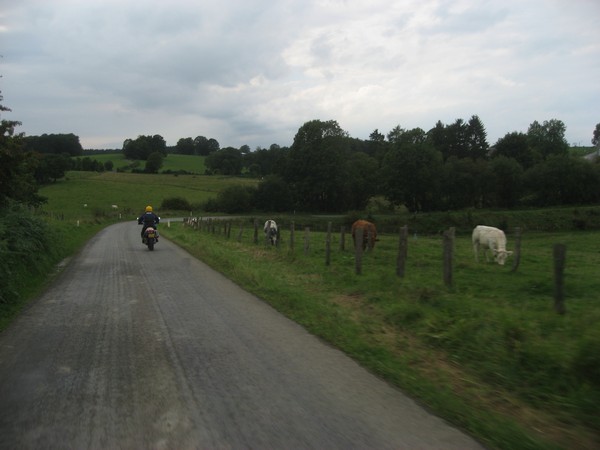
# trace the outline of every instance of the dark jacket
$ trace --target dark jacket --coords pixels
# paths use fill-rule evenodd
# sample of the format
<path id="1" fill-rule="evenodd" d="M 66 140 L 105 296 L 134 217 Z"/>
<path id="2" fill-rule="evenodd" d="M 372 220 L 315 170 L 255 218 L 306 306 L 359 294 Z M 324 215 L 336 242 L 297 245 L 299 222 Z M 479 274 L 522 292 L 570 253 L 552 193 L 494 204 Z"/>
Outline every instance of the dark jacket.
<path id="1" fill-rule="evenodd" d="M 146 212 L 138 218 L 138 224 L 143 224 L 145 229 L 146 228 L 151 226 L 154 227 L 159 223 L 160 219 L 157 215 L 152 212 Z"/>

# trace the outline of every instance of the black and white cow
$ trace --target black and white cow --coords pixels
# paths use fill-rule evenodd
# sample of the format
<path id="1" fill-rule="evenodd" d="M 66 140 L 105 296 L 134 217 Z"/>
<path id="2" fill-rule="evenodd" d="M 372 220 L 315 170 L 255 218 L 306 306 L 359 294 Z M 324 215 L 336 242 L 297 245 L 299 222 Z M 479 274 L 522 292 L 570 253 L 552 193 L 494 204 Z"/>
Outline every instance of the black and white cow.
<path id="1" fill-rule="evenodd" d="M 266 240 L 272 245 L 277 245 L 278 228 L 276 222 L 270 219 L 265 222 L 263 230 L 264 230 Z"/>

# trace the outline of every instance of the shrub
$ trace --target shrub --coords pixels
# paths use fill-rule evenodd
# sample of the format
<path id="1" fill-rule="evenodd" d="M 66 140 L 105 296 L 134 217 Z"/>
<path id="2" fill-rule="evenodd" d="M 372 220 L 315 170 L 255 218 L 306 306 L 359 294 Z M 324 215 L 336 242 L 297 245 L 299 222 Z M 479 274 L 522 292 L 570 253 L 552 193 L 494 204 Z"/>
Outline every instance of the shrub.
<path id="1" fill-rule="evenodd" d="M 161 207 L 162 210 L 176 210 L 189 211 L 193 209 L 191 205 L 187 199 L 180 197 L 171 197 L 163 200 Z"/>
<path id="2" fill-rule="evenodd" d="M 26 283 L 29 276 L 40 273 L 52 263 L 53 242 L 57 239 L 53 229 L 48 226 L 46 222 L 34 216 L 27 210 L 16 204 L 0 212 L 0 303 L 11 303 L 17 299 L 19 287 Z"/>

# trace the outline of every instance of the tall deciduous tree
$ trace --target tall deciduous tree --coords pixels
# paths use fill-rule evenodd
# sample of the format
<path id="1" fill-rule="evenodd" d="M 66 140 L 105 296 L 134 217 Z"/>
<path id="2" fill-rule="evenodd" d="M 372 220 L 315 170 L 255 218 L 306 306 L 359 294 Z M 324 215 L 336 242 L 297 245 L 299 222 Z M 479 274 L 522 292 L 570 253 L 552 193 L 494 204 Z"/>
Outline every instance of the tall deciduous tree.
<path id="1" fill-rule="evenodd" d="M 433 210 L 440 204 L 441 192 L 440 180 L 442 179 L 442 155 L 430 143 L 418 143 L 396 144 L 391 150 L 386 153 L 380 173 L 380 178 L 383 191 L 388 199 L 396 205 L 405 205 L 410 211 L 422 211 Z"/>
<path id="2" fill-rule="evenodd" d="M 348 137 L 348 133 L 341 128 L 337 122 L 332 120 L 328 121 L 313 120 L 305 123 L 298 131 L 295 137 L 289 153 L 288 164 L 285 170 L 284 178 L 294 193 L 298 209 L 336 212 L 344 209 L 347 201 L 347 182 L 345 164 L 344 139 Z"/>
<path id="3" fill-rule="evenodd" d="M 537 206 L 550 206 L 576 204 L 597 203 L 600 199 L 600 170 L 598 165 L 594 165 L 581 158 L 572 157 L 568 155 L 551 155 L 548 159 L 527 171 L 525 175 L 525 181 L 531 203 Z"/>
<path id="4" fill-rule="evenodd" d="M 45 154 L 67 154 L 70 156 L 81 156 L 83 153 L 83 149 L 80 143 L 79 137 L 71 133 L 69 134 L 44 134 L 40 136 L 28 136 L 24 138 L 26 147 L 27 150 Z"/>
<path id="5" fill-rule="evenodd" d="M 594 146 L 599 147 L 600 145 L 600 123 L 598 123 L 595 128 L 593 132 L 593 136 L 591 142 Z"/>
<path id="6" fill-rule="evenodd" d="M 196 148 L 194 141 L 191 137 L 186 138 L 180 138 L 177 143 L 175 147 L 175 151 L 179 154 L 190 155 L 194 155 Z"/>
<path id="7" fill-rule="evenodd" d="M 242 155 L 239 149 L 236 149 L 232 147 L 226 147 L 226 148 L 210 153 L 205 160 L 205 165 L 209 172 L 227 175 L 240 175 L 242 168 Z"/>
<path id="8" fill-rule="evenodd" d="M 23 139 L 23 134 L 15 132 L 15 128 L 22 124 L 17 121 L 1 119 L 0 124 L 0 208 L 5 207 L 11 200 L 32 205 L 43 203 L 45 199 L 37 194 L 38 188 L 34 176 L 34 172 L 37 165 L 37 161 L 33 154 L 24 150 Z M 0 113 L 12 110 L 0 104 Z M 0 102 L 4 99 L 0 93 Z"/>
<path id="9" fill-rule="evenodd" d="M 493 191 L 493 185 L 487 163 L 484 159 L 461 158 L 451 157 L 444 163 L 443 190 L 441 197 L 444 201 L 444 205 L 449 209 L 459 209 L 469 207 L 481 207 L 486 205 L 488 193 Z"/>
<path id="10" fill-rule="evenodd" d="M 145 172 L 150 173 L 157 173 L 163 165 L 164 155 L 159 152 L 153 152 L 147 157 L 145 168 Z"/>
<path id="11" fill-rule="evenodd" d="M 526 134 L 519 132 L 512 132 L 499 139 L 494 146 L 494 150 L 493 157 L 502 157 L 512 158 L 518 162 L 525 169 L 532 167 L 536 161 L 535 155 L 534 154 L 529 146 L 529 141 Z"/>
<path id="12" fill-rule="evenodd" d="M 490 170 L 493 176 L 493 196 L 491 204 L 495 206 L 510 208 L 517 205 L 523 193 L 524 171 L 522 165 L 515 159 L 504 156 L 500 156 L 490 160 Z"/>
<path id="13" fill-rule="evenodd" d="M 568 154 L 569 145 L 565 138 L 566 126 L 561 120 L 554 119 L 541 123 L 535 121 L 529 126 L 527 134 L 530 146 L 533 150 L 541 155 L 545 159 L 552 155 L 557 156 L 564 156 Z"/>
<path id="14" fill-rule="evenodd" d="M 149 136 L 140 135 L 134 140 L 128 139 L 124 141 L 123 148 L 123 153 L 127 159 L 132 159 L 147 160 L 148 156 L 156 151 L 166 157 L 167 154 L 166 143 L 163 137 L 159 135 Z"/>

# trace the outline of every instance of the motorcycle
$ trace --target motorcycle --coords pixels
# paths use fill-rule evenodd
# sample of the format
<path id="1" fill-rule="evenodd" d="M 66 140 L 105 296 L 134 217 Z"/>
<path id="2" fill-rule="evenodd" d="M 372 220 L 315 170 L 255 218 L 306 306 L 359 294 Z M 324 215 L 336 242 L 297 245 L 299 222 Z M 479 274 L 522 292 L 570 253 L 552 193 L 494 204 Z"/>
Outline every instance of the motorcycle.
<path id="1" fill-rule="evenodd" d="M 144 232 L 143 239 L 143 243 L 147 246 L 150 251 L 153 251 L 155 243 L 157 243 L 158 239 L 158 234 L 157 230 L 153 227 L 148 227 Z"/>

